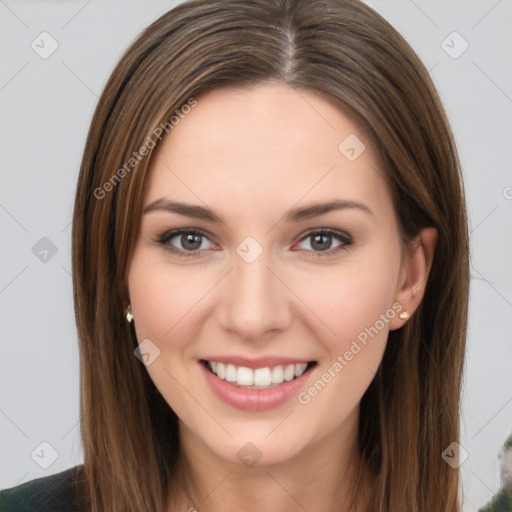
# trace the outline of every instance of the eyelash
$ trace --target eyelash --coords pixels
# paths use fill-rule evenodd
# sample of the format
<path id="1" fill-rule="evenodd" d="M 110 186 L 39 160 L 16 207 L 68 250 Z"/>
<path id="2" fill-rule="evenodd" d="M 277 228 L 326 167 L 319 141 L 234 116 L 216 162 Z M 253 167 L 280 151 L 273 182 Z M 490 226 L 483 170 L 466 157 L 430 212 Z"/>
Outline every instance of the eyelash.
<path id="1" fill-rule="evenodd" d="M 179 254 L 179 256 L 192 257 L 200 257 L 203 251 L 182 251 L 173 247 L 169 243 L 170 240 L 178 236 L 186 234 L 194 234 L 209 239 L 206 234 L 199 230 L 187 228 L 180 229 L 167 231 L 159 235 L 155 241 L 167 251 L 174 254 Z M 328 256 L 343 250 L 346 250 L 355 243 L 354 242 L 351 236 L 342 232 L 332 229 L 326 228 L 315 231 L 311 231 L 302 237 L 298 242 L 301 242 L 315 235 L 329 235 L 343 243 L 337 247 L 324 251 L 308 251 L 316 254 L 321 257 Z"/>

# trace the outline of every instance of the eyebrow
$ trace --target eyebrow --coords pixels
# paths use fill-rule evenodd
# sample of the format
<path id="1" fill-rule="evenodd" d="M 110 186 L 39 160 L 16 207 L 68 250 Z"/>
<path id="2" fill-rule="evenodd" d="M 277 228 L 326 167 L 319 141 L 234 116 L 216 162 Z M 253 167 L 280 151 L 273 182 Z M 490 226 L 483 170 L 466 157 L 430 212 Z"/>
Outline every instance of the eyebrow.
<path id="1" fill-rule="evenodd" d="M 315 204 L 290 210 L 285 217 L 285 222 L 296 222 L 325 214 L 336 210 L 357 209 L 373 216 L 373 213 L 368 206 L 358 201 L 340 200 L 336 200 L 328 202 Z M 208 208 L 197 205 L 193 205 L 180 202 L 167 200 L 161 198 L 152 202 L 144 208 L 143 213 L 147 213 L 160 210 L 217 223 L 224 223 L 223 219 L 214 212 Z"/>

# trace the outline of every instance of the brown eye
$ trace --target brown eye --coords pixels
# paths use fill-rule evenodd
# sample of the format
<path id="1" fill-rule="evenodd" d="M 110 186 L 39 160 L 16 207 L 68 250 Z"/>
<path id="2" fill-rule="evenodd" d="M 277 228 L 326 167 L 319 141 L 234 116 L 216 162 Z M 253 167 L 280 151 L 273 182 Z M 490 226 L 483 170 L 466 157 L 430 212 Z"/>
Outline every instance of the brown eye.
<path id="1" fill-rule="evenodd" d="M 310 240 L 310 247 L 313 249 L 305 249 L 307 250 L 311 250 L 320 256 L 329 255 L 345 249 L 353 244 L 353 240 L 351 236 L 345 233 L 329 229 L 320 230 L 311 232 L 302 238 L 301 242 L 306 240 Z M 340 242 L 333 249 L 332 246 L 334 240 Z"/>
<path id="2" fill-rule="evenodd" d="M 183 229 L 165 232 L 157 238 L 157 242 L 167 251 L 174 253 L 178 253 L 182 256 L 198 256 L 202 254 L 202 250 L 199 250 L 203 243 L 203 239 L 209 240 L 204 234 L 196 230 Z M 176 239 L 177 240 L 171 244 L 172 239 Z M 178 247 L 175 246 L 176 243 Z"/>

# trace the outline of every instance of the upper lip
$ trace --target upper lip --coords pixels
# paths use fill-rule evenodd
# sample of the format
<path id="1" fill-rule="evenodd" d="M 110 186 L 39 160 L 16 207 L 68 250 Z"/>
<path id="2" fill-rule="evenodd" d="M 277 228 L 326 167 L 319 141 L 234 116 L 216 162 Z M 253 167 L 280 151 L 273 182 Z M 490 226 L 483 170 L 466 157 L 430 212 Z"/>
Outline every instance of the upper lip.
<path id="1" fill-rule="evenodd" d="M 222 356 L 207 356 L 201 360 L 218 362 L 226 364 L 232 364 L 238 367 L 245 367 L 253 369 L 268 367 L 272 367 L 281 365 L 286 366 L 293 364 L 297 364 L 313 362 L 313 360 L 278 356 L 269 356 L 251 359 L 240 356 Z"/>

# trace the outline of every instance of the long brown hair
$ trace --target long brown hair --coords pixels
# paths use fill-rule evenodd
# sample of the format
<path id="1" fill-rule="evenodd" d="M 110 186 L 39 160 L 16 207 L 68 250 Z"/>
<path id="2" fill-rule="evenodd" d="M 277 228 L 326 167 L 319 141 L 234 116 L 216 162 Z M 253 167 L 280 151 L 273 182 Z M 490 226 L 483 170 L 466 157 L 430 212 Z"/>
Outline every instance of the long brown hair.
<path id="1" fill-rule="evenodd" d="M 81 365 L 80 410 L 86 487 L 90 511 L 163 511 L 173 486 L 179 451 L 177 416 L 155 387 L 146 370 L 133 353 L 138 343 L 132 326 L 125 321 L 124 309 L 128 303 L 126 276 L 139 229 L 146 179 L 160 126 L 172 137 L 170 119 L 203 90 L 224 85 L 246 86 L 268 81 L 288 83 L 291 87 L 315 92 L 345 111 L 364 128 L 381 154 L 404 241 L 413 239 L 422 227 L 434 226 L 439 234 L 432 268 L 421 306 L 403 328 L 390 332 L 382 364 L 360 403 L 359 454 L 376 477 L 372 510 L 383 512 L 459 512 L 459 472 L 442 460 L 442 451 L 459 437 L 459 410 L 466 335 L 469 277 L 467 218 L 459 161 L 448 121 L 427 70 L 407 43 L 389 23 L 358 0 L 192 0 L 181 4 L 154 21 L 127 49 L 108 80 L 95 111 L 87 139 L 77 185 L 72 232 L 73 286 Z"/>

